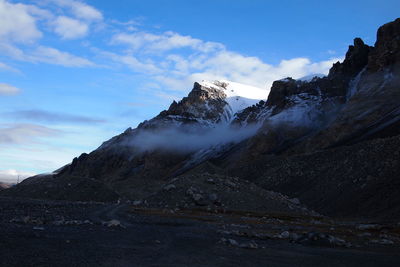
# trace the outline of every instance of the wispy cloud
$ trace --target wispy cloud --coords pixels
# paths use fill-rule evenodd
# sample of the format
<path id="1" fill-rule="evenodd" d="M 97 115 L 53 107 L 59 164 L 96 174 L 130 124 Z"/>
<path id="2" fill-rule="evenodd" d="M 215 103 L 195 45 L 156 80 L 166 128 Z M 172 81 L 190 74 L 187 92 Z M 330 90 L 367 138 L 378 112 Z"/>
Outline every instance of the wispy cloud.
<path id="1" fill-rule="evenodd" d="M 42 46 L 38 46 L 33 49 L 24 51 L 13 45 L 5 43 L 0 43 L 0 51 L 12 58 L 21 61 L 29 62 L 34 63 L 44 63 L 56 65 L 60 65 L 66 67 L 86 67 L 95 66 L 97 65 L 88 59 L 74 55 L 64 51 L 61 51 L 57 49 L 52 47 Z"/>
<path id="2" fill-rule="evenodd" d="M 29 55 L 25 56 L 27 60 L 31 60 L 34 62 L 41 62 L 51 64 L 60 65 L 68 67 L 79 67 L 94 66 L 95 64 L 91 61 L 85 58 L 73 55 L 67 52 L 64 52 L 54 48 L 50 47 L 43 46 L 39 46 Z"/>
<path id="3" fill-rule="evenodd" d="M 8 65 L 4 63 L 0 62 L 0 70 L 13 72 L 16 73 L 20 73 L 20 71 L 19 70 Z"/>
<path id="4" fill-rule="evenodd" d="M 300 78 L 311 74 L 320 73 L 326 74 L 333 63 L 341 60 L 341 58 L 331 58 L 324 61 L 314 62 L 307 58 L 295 58 L 283 60 L 277 65 L 269 64 L 254 56 L 246 56 L 236 52 L 228 50 L 225 45 L 215 42 L 209 42 L 169 31 L 158 34 L 141 31 L 137 31 L 133 33 L 123 32 L 113 35 L 111 39 L 111 45 L 124 45 L 127 49 L 120 53 L 102 53 L 115 62 L 121 63 L 135 72 L 148 74 L 150 79 L 159 83 L 159 87 L 165 89 L 161 94 L 159 90 L 154 91 L 155 96 L 171 99 L 175 97 L 169 91 L 188 91 L 193 83 L 200 80 L 212 80 L 225 79 L 264 88 L 268 91 L 274 81 L 286 77 Z"/>
<path id="5" fill-rule="evenodd" d="M 51 112 L 42 110 L 34 109 L 29 110 L 22 110 L 4 113 L 2 115 L 3 117 L 8 118 L 19 120 L 39 122 L 56 123 L 66 123 L 91 124 L 104 123 L 106 120 L 84 116 L 70 114 L 64 113 Z"/>
<path id="6" fill-rule="evenodd" d="M 4 83 L 0 83 L 0 95 L 13 95 L 17 94 L 21 91 L 20 89 L 8 84 Z"/>
<path id="7" fill-rule="evenodd" d="M 126 33 L 122 33 L 114 35 L 111 40 L 113 44 L 124 44 L 128 45 L 131 49 L 136 50 L 141 49 L 145 51 L 152 52 L 162 52 L 175 49 L 186 48 L 190 48 L 197 51 L 206 52 L 210 52 L 219 49 L 223 49 L 224 47 L 222 44 L 214 42 L 206 42 L 199 39 L 194 38 L 190 36 L 186 36 L 170 31 L 168 31 L 161 34 L 155 34 L 146 32 Z"/>
<path id="8" fill-rule="evenodd" d="M 83 22 L 76 19 L 71 18 L 64 16 L 59 16 L 54 22 L 55 32 L 59 35 L 64 39 L 74 39 L 83 37 L 87 35 L 89 28 L 87 24 Z"/>
<path id="9" fill-rule="evenodd" d="M 67 0 L 52 0 L 49 2 L 51 2 L 60 6 L 63 7 L 70 9 L 74 16 L 81 19 L 94 21 L 98 21 L 103 19 L 103 16 L 101 12 L 97 9 L 81 1 Z"/>
<path id="10" fill-rule="evenodd" d="M 53 129 L 43 126 L 35 124 L 2 124 L 0 127 L 0 144 L 6 145 L 25 144 L 35 143 L 40 141 L 40 138 L 45 137 L 57 136 L 57 135 L 61 134 L 61 131 Z"/>

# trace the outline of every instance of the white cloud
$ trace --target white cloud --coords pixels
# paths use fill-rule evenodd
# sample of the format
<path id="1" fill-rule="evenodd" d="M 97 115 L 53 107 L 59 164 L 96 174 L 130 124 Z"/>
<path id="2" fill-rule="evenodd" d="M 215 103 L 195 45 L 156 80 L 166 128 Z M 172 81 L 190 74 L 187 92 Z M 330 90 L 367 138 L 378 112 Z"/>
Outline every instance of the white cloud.
<path id="1" fill-rule="evenodd" d="M 11 183 L 16 183 L 19 181 L 20 182 L 24 179 L 34 175 L 36 174 L 31 172 L 20 171 L 13 169 L 9 169 L 7 170 L 0 170 L 0 182 Z"/>
<path id="2" fill-rule="evenodd" d="M 70 54 L 51 47 L 39 46 L 29 55 L 28 54 L 27 59 L 36 62 L 41 62 L 50 64 L 61 65 L 67 67 L 79 67 L 94 66 L 94 63 L 87 59 Z"/>
<path id="3" fill-rule="evenodd" d="M 186 36 L 170 31 L 158 35 L 150 33 L 145 32 L 125 33 L 120 33 L 113 36 L 111 43 L 114 44 L 124 44 L 129 45 L 130 49 L 136 50 L 140 49 L 145 50 L 149 52 L 162 52 L 174 49 L 186 48 L 190 48 L 197 51 L 205 52 L 209 52 L 220 49 L 225 47 L 221 44 L 213 42 L 205 42 L 199 39 L 193 38 L 190 36 Z"/>
<path id="4" fill-rule="evenodd" d="M 281 61 L 278 65 L 269 64 L 256 57 L 247 56 L 227 50 L 223 44 L 212 42 L 208 42 L 188 36 L 181 35 L 170 31 L 159 34 L 138 31 L 133 33 L 118 33 L 111 37 L 111 44 L 124 44 L 130 48 L 121 55 L 113 54 L 112 60 L 126 65 L 136 72 L 147 73 L 152 68 L 149 74 L 151 79 L 155 79 L 168 90 L 189 91 L 194 81 L 205 80 L 225 79 L 268 89 L 274 81 L 286 77 L 298 78 L 317 73 L 327 74 L 332 64 L 340 59 L 336 58 L 314 63 L 309 58 L 295 58 Z"/>
<path id="5" fill-rule="evenodd" d="M 70 9 L 75 17 L 86 20 L 93 21 L 99 21 L 103 19 L 103 16 L 101 12 L 92 6 L 89 5 L 80 1 L 68 0 L 53 0 L 54 3 L 62 7 L 66 7 Z"/>
<path id="6" fill-rule="evenodd" d="M 269 89 L 274 81 L 285 77 L 300 78 L 312 74 L 320 73 L 327 74 L 332 64 L 341 60 L 337 58 L 319 62 L 312 62 L 307 58 L 296 58 L 288 60 L 283 60 L 277 65 L 273 65 L 265 63 L 257 57 L 247 57 L 237 53 L 223 50 L 215 54 L 204 56 L 184 58 L 179 56 L 170 56 L 166 58 L 174 65 L 163 72 L 163 75 L 159 75 L 155 78 L 170 89 L 187 91 L 195 81 L 204 80 L 212 80 L 225 79 L 264 88 Z"/>
<path id="7" fill-rule="evenodd" d="M 16 4 L 4 0 L 0 0 L 0 51 L 7 56 L 18 60 L 35 63 L 45 63 L 73 67 L 94 66 L 92 62 L 84 58 L 67 53 L 54 48 L 38 45 L 37 46 L 36 41 L 41 38 L 43 34 L 37 27 L 37 20 L 42 19 L 54 22 L 54 28 L 55 32 L 65 39 L 70 39 L 82 37 L 86 35 L 88 31 L 88 25 L 81 21 L 64 16 L 55 17 L 50 11 L 42 9 L 34 5 Z M 83 10 L 74 12 L 81 15 L 86 14 L 87 17 L 92 19 L 99 18 L 98 14 L 92 10 L 85 4 L 75 1 L 67 1 L 71 8 L 83 7 Z M 18 71 L 0 62 L 0 69 L 14 71 Z M 27 46 L 18 46 L 19 43 L 29 44 Z"/>
<path id="8" fill-rule="evenodd" d="M 74 39 L 83 37 L 87 35 L 88 31 L 89 28 L 87 24 L 81 21 L 64 16 L 59 16 L 54 22 L 54 31 L 64 39 Z"/>
<path id="9" fill-rule="evenodd" d="M 4 83 L 0 83 L 0 95 L 14 95 L 19 93 L 20 91 L 21 90 L 17 88 L 8 84 Z"/>
<path id="10" fill-rule="evenodd" d="M 42 33 L 39 30 L 36 25 L 36 18 L 29 13 L 30 9 L 31 10 L 38 12 L 39 9 L 34 9 L 30 6 L 22 4 L 16 4 L 10 3 L 4 0 L 0 0 L 0 38 L 4 41 L 8 41 L 24 43 L 29 43 L 34 41 L 42 37 Z"/>

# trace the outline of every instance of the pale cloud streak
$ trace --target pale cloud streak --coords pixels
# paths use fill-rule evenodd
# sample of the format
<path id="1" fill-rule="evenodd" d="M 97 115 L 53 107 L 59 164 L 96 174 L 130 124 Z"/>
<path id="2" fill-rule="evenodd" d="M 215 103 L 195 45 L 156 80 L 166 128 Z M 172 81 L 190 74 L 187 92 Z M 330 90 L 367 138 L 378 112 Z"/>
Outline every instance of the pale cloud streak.
<path id="1" fill-rule="evenodd" d="M 4 83 L 0 83 L 0 96 L 3 95 L 15 95 L 19 93 L 20 93 L 21 90 L 18 88 L 8 84 Z"/>
<path id="2" fill-rule="evenodd" d="M 34 124 L 4 124 L 0 126 L 0 145 L 13 145 L 30 144 L 39 142 L 40 138 L 47 137 L 52 137 L 61 134 L 61 131 L 49 128 L 45 126 Z"/>
<path id="3" fill-rule="evenodd" d="M 62 7 L 70 9 L 73 14 L 76 18 L 82 19 L 90 21 L 99 21 L 103 19 L 103 16 L 101 12 L 97 9 L 81 1 L 67 0 L 53 0 L 49 2 L 51 2 Z"/>
<path id="4" fill-rule="evenodd" d="M 224 46 L 222 44 L 214 42 L 205 42 L 199 39 L 194 38 L 190 36 L 186 36 L 170 31 L 168 31 L 161 34 L 155 34 L 146 32 L 124 33 L 120 33 L 113 36 L 111 40 L 111 44 L 124 44 L 128 45 L 130 49 L 135 50 L 141 49 L 142 51 L 146 51 L 150 53 L 157 53 L 175 49 L 188 48 L 205 53 L 214 51 L 220 49 L 224 49 Z"/>
<path id="5" fill-rule="evenodd" d="M 41 122 L 54 123 L 66 123 L 91 124 L 104 123 L 106 120 L 84 116 L 65 113 L 53 112 L 37 109 L 33 109 L 29 110 L 21 110 L 0 114 L 4 117 L 19 120 L 24 120 Z"/>
<path id="6" fill-rule="evenodd" d="M 20 71 L 19 70 L 8 65 L 4 63 L 0 62 L 0 70 L 7 71 L 15 72 L 16 73 L 20 73 Z"/>
<path id="7" fill-rule="evenodd" d="M 71 18 L 64 16 L 59 16 L 54 22 L 55 32 L 59 35 L 64 39 L 74 39 L 83 37 L 87 35 L 89 28 L 87 24 L 81 21 Z"/>
<path id="8" fill-rule="evenodd" d="M 24 58 L 28 61 L 45 63 L 59 65 L 67 67 L 81 67 L 94 66 L 95 64 L 89 60 L 81 57 L 76 56 L 66 52 L 61 51 L 57 49 L 50 47 L 43 46 L 39 46 L 30 54 L 29 54 Z"/>

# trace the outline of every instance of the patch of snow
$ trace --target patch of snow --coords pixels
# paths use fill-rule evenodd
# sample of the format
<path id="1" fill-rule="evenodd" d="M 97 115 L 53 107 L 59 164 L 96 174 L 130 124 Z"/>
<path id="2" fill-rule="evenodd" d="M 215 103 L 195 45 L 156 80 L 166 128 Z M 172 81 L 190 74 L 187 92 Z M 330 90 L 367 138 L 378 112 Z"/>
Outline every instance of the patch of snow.
<path id="1" fill-rule="evenodd" d="M 321 113 L 320 106 L 322 101 L 319 96 L 311 95 L 304 93 L 292 96 L 290 98 L 294 105 L 275 115 L 268 118 L 269 121 L 274 124 L 284 123 L 288 123 L 294 126 L 313 126 L 319 124 Z"/>
<path id="2" fill-rule="evenodd" d="M 365 72 L 366 68 L 366 66 L 364 69 L 359 72 L 355 78 L 350 81 L 348 90 L 347 95 L 347 99 L 350 99 L 358 90 L 358 85 L 360 81 L 362 74 Z"/>
<path id="3" fill-rule="evenodd" d="M 227 107 L 228 109 L 228 113 L 231 115 L 228 117 L 233 118 L 233 115 L 242 110 L 250 106 L 257 104 L 260 100 L 256 99 L 250 99 L 239 96 L 235 96 L 233 97 L 228 97 L 224 100 L 228 103 L 229 107 Z"/>
<path id="4" fill-rule="evenodd" d="M 242 84 L 225 80 L 217 81 L 212 82 L 203 80 L 200 84 L 205 87 L 221 90 L 227 95 L 225 101 L 227 102 L 228 106 L 226 110 L 229 115 L 228 118 L 232 119 L 234 114 L 250 106 L 257 104 L 260 100 L 267 100 L 270 90 Z"/>
<path id="5" fill-rule="evenodd" d="M 384 79 L 382 85 L 381 84 L 380 89 L 382 89 L 389 83 L 393 80 L 394 76 L 392 72 L 390 70 L 386 69 L 384 75 Z"/>
<path id="6" fill-rule="evenodd" d="M 297 80 L 305 82 L 309 82 L 313 80 L 315 78 L 322 78 L 326 76 L 326 75 L 318 73 L 319 74 L 313 74 L 307 75 L 301 78 L 297 79 Z"/>
<path id="7" fill-rule="evenodd" d="M 287 77 L 282 79 L 281 79 L 278 81 L 287 82 L 291 81 L 291 78 Z"/>

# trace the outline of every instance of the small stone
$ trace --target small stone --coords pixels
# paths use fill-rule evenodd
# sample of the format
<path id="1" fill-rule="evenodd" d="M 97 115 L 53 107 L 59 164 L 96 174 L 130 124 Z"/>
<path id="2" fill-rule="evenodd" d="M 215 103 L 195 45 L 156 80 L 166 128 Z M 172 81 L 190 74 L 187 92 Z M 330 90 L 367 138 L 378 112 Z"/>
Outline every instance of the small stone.
<path id="1" fill-rule="evenodd" d="M 258 244 L 253 241 L 251 241 L 249 242 L 240 244 L 241 249 L 242 248 L 253 249 L 257 249 L 259 248 Z"/>
<path id="2" fill-rule="evenodd" d="M 228 244 L 232 246 L 239 246 L 239 244 L 236 240 L 232 239 L 227 239 Z"/>
<path id="3" fill-rule="evenodd" d="M 206 181 L 207 183 L 214 184 L 215 183 L 214 179 L 210 178 L 209 177 Z"/>
<path id="4" fill-rule="evenodd" d="M 133 200 L 133 205 L 137 206 L 142 204 L 142 200 L 135 200 L 134 202 Z"/>
<path id="5" fill-rule="evenodd" d="M 174 184 L 170 184 L 163 187 L 165 188 L 162 188 L 166 191 L 169 191 L 177 188 L 176 187 Z"/>
<path id="6" fill-rule="evenodd" d="M 299 205 L 300 204 L 300 200 L 297 198 L 296 198 L 289 199 L 290 202 L 296 205 Z"/>
<path id="7" fill-rule="evenodd" d="M 200 194 L 193 194 L 193 196 L 192 196 L 194 201 L 197 202 L 203 199 L 203 196 Z"/>
<path id="8" fill-rule="evenodd" d="M 361 224 L 356 227 L 360 230 L 379 230 L 381 228 L 380 225 L 376 224 Z"/>
<path id="9" fill-rule="evenodd" d="M 230 187 L 232 188 L 236 188 L 237 185 L 234 183 L 230 181 L 226 181 L 225 184 Z"/>
<path id="10" fill-rule="evenodd" d="M 287 231 L 282 232 L 279 236 L 281 238 L 286 239 L 290 237 L 290 233 Z"/>
<path id="11" fill-rule="evenodd" d="M 217 194 L 213 193 L 209 195 L 209 199 L 214 202 L 218 199 L 218 198 Z"/>
<path id="12" fill-rule="evenodd" d="M 375 239 L 370 241 L 371 243 L 375 243 L 385 245 L 390 245 L 394 244 L 394 242 L 390 240 L 386 239 L 381 239 L 379 240 Z"/>
<path id="13" fill-rule="evenodd" d="M 107 222 L 106 221 L 106 226 L 109 227 L 123 227 L 119 220 L 114 219 L 112 220 L 111 220 Z"/>
<path id="14" fill-rule="evenodd" d="M 25 224 L 26 223 L 30 222 L 31 218 L 28 216 L 26 216 L 22 218 L 22 220 Z"/>

